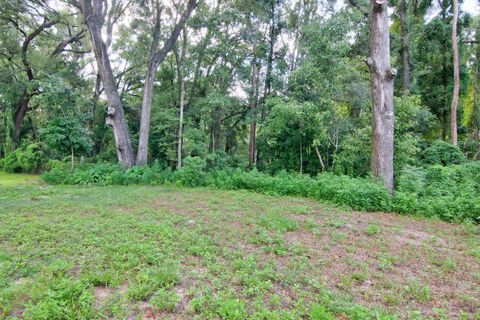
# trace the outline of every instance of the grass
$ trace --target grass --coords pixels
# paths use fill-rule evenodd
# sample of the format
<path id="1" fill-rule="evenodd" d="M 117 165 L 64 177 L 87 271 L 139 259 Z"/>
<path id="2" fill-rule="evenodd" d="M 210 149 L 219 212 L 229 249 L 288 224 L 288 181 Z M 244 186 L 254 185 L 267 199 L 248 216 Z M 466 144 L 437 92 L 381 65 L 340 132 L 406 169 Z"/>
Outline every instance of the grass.
<path id="1" fill-rule="evenodd" d="M 440 319 L 480 317 L 478 298 L 480 291 L 479 231 L 477 226 L 448 224 L 440 221 L 378 213 L 364 213 L 327 206 L 308 199 L 266 196 L 244 191 L 224 191 L 205 189 L 182 189 L 142 186 L 89 187 L 34 185 L 25 184 L 25 177 L 9 176 L 9 187 L 0 188 L 0 319 L 156 319 L 160 318 L 195 319 Z"/>
<path id="2" fill-rule="evenodd" d="M 35 175 L 27 174 L 13 174 L 7 173 L 1 170 L 0 171 L 0 187 L 6 187 L 22 185 L 29 185 L 35 183 L 39 183 L 40 181 L 39 177 Z"/>

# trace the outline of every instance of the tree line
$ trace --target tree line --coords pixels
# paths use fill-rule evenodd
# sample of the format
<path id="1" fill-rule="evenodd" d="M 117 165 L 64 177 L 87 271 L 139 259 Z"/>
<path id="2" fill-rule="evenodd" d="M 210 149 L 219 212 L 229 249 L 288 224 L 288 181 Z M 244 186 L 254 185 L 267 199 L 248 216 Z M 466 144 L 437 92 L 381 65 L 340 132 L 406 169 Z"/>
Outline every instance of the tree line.
<path id="1" fill-rule="evenodd" d="M 200 156 L 216 166 L 220 163 L 272 172 L 283 170 L 313 174 L 329 171 L 356 176 L 371 174 L 381 180 L 390 191 L 394 189 L 394 177 L 406 164 L 415 164 L 424 149 L 438 138 L 460 147 L 472 160 L 479 157 L 478 62 L 479 17 L 460 11 L 458 0 L 394 0 L 350 0 L 346 2 L 311 0 L 219 0 L 212 2 L 197 0 L 162 2 L 155 0 L 20 0 L 0 0 L 0 106 L 2 113 L 0 158 L 32 143 L 40 143 L 45 159 L 69 157 L 73 167 L 76 156 L 119 162 L 125 168 L 157 161 L 165 166 L 181 168 L 185 156 Z"/>

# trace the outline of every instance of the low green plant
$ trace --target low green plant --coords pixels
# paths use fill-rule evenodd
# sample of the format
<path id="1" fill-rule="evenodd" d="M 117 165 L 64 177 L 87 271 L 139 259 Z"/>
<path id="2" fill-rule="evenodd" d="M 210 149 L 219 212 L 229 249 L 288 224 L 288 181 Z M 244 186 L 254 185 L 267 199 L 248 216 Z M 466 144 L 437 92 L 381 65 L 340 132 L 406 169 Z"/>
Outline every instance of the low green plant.
<path id="1" fill-rule="evenodd" d="M 32 143 L 28 144 L 23 144 L 13 152 L 7 154 L 3 162 L 3 168 L 6 172 L 11 173 L 38 173 L 42 168 L 46 161 L 43 149 L 41 145 L 36 143 Z"/>
<path id="2" fill-rule="evenodd" d="M 422 159 L 425 164 L 432 165 L 436 164 L 446 166 L 453 164 L 460 164 L 466 162 L 466 159 L 460 148 L 449 143 L 441 140 L 436 140 L 426 149 L 424 151 L 422 155 Z"/>
<path id="3" fill-rule="evenodd" d="M 166 311 L 173 312 L 177 306 L 180 301 L 180 297 L 173 291 L 165 289 L 166 288 L 160 288 L 154 295 L 150 300 L 148 303 L 157 308 L 161 311 Z"/>
<path id="4" fill-rule="evenodd" d="M 314 178 L 296 173 L 281 172 L 273 176 L 253 170 L 230 169 L 207 171 L 206 162 L 197 157 L 186 157 L 184 167 L 176 171 L 163 167 L 156 163 L 151 166 L 135 167 L 125 170 L 116 165 L 104 163 L 79 165 L 77 169 L 71 173 L 64 166 L 56 165 L 42 175 L 45 181 L 52 184 L 107 185 L 117 185 L 140 184 L 173 185 L 189 187 L 208 186 L 230 190 L 244 189 L 271 195 L 282 195 L 306 197 L 339 205 L 347 205 L 356 210 L 371 211 L 397 212 L 403 214 L 412 214 L 438 218 L 448 221 L 480 223 L 480 198 L 476 196 L 480 191 L 480 162 L 467 162 L 462 164 L 445 166 L 437 165 L 422 167 L 407 166 L 399 175 L 395 192 L 391 194 L 380 184 L 370 178 L 355 178 L 327 173 L 321 174 Z M 294 225 L 281 227 L 287 231 L 295 230 Z M 268 220 L 282 219 L 278 217 L 268 217 Z M 276 221 L 281 225 L 285 222 Z"/>

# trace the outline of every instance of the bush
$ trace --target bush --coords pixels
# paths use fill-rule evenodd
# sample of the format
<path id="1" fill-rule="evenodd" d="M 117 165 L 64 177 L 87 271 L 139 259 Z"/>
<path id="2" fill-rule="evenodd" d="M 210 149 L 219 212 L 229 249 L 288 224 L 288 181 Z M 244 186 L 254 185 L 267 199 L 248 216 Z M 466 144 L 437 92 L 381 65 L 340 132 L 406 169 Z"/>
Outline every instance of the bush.
<path id="1" fill-rule="evenodd" d="M 480 162 L 473 162 L 448 166 L 435 165 L 422 168 L 408 166 L 401 172 L 397 182 L 396 192 L 393 196 L 381 185 L 371 178 L 355 178 L 325 173 L 314 178 L 296 173 L 281 172 L 274 176 L 258 172 L 257 170 L 247 171 L 229 168 L 207 172 L 205 161 L 197 157 L 187 157 L 182 168 L 174 172 L 169 169 L 162 168 L 157 162 L 149 167 L 134 167 L 124 171 L 117 165 L 101 163 L 81 165 L 71 174 L 68 168 L 59 165 L 43 175 L 44 181 L 55 184 L 87 184 L 110 185 L 145 184 L 172 184 L 189 187 L 208 186 L 229 190 L 242 189 L 273 195 L 302 196 L 341 205 L 347 205 L 357 210 L 370 211 L 393 211 L 404 214 L 414 214 L 438 218 L 448 221 L 468 221 L 480 223 L 480 200 L 477 196 L 480 192 Z"/>
<path id="2" fill-rule="evenodd" d="M 29 144 L 24 144 L 12 152 L 7 154 L 4 160 L 3 168 L 6 172 L 13 173 L 36 173 L 40 171 L 45 163 L 45 159 L 43 150 L 40 144 L 34 143 Z"/>
<path id="3" fill-rule="evenodd" d="M 394 205 L 393 210 L 402 213 L 415 213 L 421 215 L 432 217 L 436 217 L 448 221 L 468 221 L 480 223 L 480 198 L 477 196 L 480 191 L 480 162 L 468 162 L 463 164 L 446 166 L 436 165 L 420 168 L 408 167 L 404 169 L 398 180 L 397 189 L 393 201 Z"/>
<path id="4" fill-rule="evenodd" d="M 205 169 L 207 165 L 206 161 L 198 157 L 186 157 L 183 162 L 183 167 L 178 170 L 174 174 L 174 179 L 177 185 L 191 187 L 202 186 L 206 185 L 206 176 Z"/>
<path id="5" fill-rule="evenodd" d="M 423 155 L 423 162 L 428 165 L 434 165 L 436 164 L 446 166 L 453 164 L 458 164 L 465 163 L 466 159 L 460 148 L 444 141 L 440 140 L 436 140 L 431 146 L 424 150 Z"/>

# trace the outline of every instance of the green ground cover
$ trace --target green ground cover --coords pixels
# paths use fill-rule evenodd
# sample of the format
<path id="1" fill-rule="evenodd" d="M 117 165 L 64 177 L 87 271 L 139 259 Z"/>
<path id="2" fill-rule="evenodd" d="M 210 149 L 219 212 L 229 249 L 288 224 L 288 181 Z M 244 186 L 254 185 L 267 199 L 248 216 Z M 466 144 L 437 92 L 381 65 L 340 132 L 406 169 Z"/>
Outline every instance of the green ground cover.
<path id="1" fill-rule="evenodd" d="M 225 191 L 203 188 L 193 189 L 152 186 L 86 186 L 12 185 L 14 180 L 37 179 L 30 176 L 9 177 L 1 174 L 10 186 L 0 188 L 0 318 L 11 319 L 314 319 L 478 319 L 480 288 L 480 238 L 478 226 L 450 224 L 437 220 L 380 213 L 367 213 L 322 204 L 311 199 L 262 195 L 246 191 Z"/>

